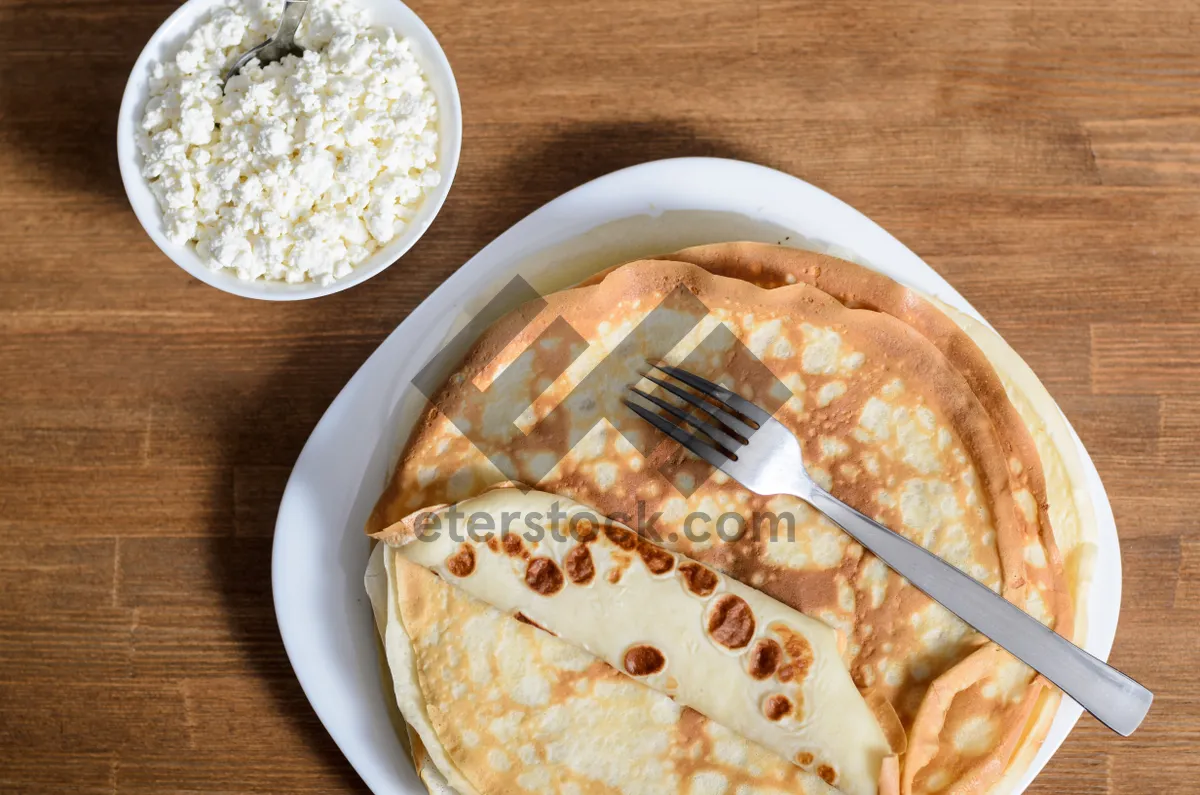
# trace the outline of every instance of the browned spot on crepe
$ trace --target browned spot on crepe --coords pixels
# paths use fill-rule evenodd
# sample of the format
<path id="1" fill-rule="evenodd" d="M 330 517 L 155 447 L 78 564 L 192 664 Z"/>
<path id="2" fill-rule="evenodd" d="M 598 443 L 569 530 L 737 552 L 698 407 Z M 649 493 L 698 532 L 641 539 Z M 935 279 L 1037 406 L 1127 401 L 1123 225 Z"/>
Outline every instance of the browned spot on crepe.
<path id="1" fill-rule="evenodd" d="M 614 544 L 624 550 L 629 551 L 633 550 L 637 545 L 637 537 L 635 533 L 620 527 L 612 525 L 605 525 L 604 532 L 607 538 Z"/>
<path id="2" fill-rule="evenodd" d="M 787 660 L 786 664 L 780 667 L 777 678 L 782 682 L 788 682 L 794 680 L 801 680 L 806 677 L 813 662 L 813 652 L 810 644 L 803 636 L 783 626 L 776 625 L 771 627 L 771 631 L 780 638 Z"/>
<path id="3" fill-rule="evenodd" d="M 707 597 L 713 593 L 719 581 L 716 574 L 702 565 L 692 562 L 688 562 L 680 565 L 679 572 L 683 577 L 688 590 L 700 597 Z"/>
<path id="4" fill-rule="evenodd" d="M 586 544 L 591 542 L 598 537 L 598 532 L 594 523 L 585 517 L 574 517 L 570 523 L 570 532 L 573 538 L 581 544 Z"/>
<path id="5" fill-rule="evenodd" d="M 561 590 L 564 584 L 563 574 L 555 562 L 549 558 L 539 557 L 531 560 L 526 567 L 525 582 L 533 591 L 545 596 L 550 596 Z"/>
<path id="6" fill-rule="evenodd" d="M 521 537 L 514 533 L 508 533 L 503 536 L 501 541 L 504 553 L 512 557 L 519 557 L 528 559 L 530 555 Z"/>
<path id="7" fill-rule="evenodd" d="M 567 576 L 573 584 L 586 585 L 594 579 L 595 571 L 594 564 L 590 552 L 587 547 L 582 544 L 571 549 L 564 558 L 564 566 Z"/>
<path id="8" fill-rule="evenodd" d="M 637 645 L 627 650 L 624 655 L 623 666 L 630 675 L 637 677 L 642 677 L 652 675 L 661 672 L 665 667 L 666 660 L 661 651 L 651 645 Z"/>
<path id="9" fill-rule="evenodd" d="M 749 657 L 749 672 L 752 677 L 759 680 L 767 679 L 773 675 L 778 667 L 783 653 L 778 643 L 770 639 L 761 639 L 756 644 Z"/>
<path id="10" fill-rule="evenodd" d="M 448 558 L 445 563 L 447 570 L 456 577 L 463 578 L 472 574 L 475 568 L 475 553 L 473 548 L 467 543 L 462 543 L 456 553 Z"/>
<path id="11" fill-rule="evenodd" d="M 707 627 L 708 633 L 717 643 L 734 650 L 743 648 L 748 645 L 754 633 L 755 623 L 753 612 L 744 599 L 733 594 L 727 594 L 717 599 L 708 616 Z"/>
<path id="12" fill-rule="evenodd" d="M 639 538 L 637 542 L 637 552 L 651 573 L 657 575 L 661 575 L 673 570 L 675 563 L 674 556 L 659 547 Z"/>
<path id="13" fill-rule="evenodd" d="M 778 721 L 790 714 L 792 710 L 792 701 L 785 696 L 778 694 L 773 694 L 764 701 L 763 710 L 764 716 L 773 721 Z"/>

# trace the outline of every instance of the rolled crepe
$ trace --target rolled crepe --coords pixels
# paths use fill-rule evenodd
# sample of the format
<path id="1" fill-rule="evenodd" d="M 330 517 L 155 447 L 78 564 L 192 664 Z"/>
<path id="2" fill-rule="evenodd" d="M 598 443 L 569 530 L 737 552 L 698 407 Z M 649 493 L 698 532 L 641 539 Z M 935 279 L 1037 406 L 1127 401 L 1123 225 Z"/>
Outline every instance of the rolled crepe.
<path id="1" fill-rule="evenodd" d="M 471 595 L 586 650 L 617 669 L 817 775 L 849 795 L 875 795 L 882 767 L 892 749 L 872 710 L 853 683 L 840 654 L 835 630 L 699 563 L 647 541 L 622 524 L 603 518 L 587 507 L 555 495 L 509 487 L 494 489 L 468 501 L 414 513 L 386 531 L 402 556 L 433 571 Z"/>

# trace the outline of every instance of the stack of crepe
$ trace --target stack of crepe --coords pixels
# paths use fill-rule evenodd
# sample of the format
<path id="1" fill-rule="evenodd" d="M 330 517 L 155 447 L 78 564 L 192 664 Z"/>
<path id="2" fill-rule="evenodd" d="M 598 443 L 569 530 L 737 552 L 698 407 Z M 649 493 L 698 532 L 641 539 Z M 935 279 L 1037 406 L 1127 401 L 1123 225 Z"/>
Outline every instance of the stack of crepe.
<path id="1" fill-rule="evenodd" d="M 646 427 L 620 403 L 623 387 L 648 359 L 680 364 L 767 406 L 800 439 L 810 473 L 835 495 L 953 563 L 1069 638 L 1080 639 L 1093 525 L 1076 447 L 1058 409 L 1027 366 L 988 328 L 865 267 L 809 252 L 741 242 L 701 247 L 623 265 L 504 317 L 481 337 L 421 418 L 366 529 L 382 541 L 367 577 L 400 708 L 412 731 L 416 762 L 431 790 L 462 793 L 724 792 L 1004 792 L 1012 787 L 1035 755 L 1058 704 L 1058 691 L 912 587 L 799 499 L 754 495 Z M 467 503 L 480 513 L 527 512 L 556 497 L 567 510 L 591 510 L 598 525 L 620 535 L 628 524 L 668 549 L 623 535 L 629 549 L 549 537 L 519 549 L 498 530 L 491 540 L 422 537 L 419 516 L 444 515 L 448 503 Z M 595 576 L 580 585 L 570 576 L 567 557 L 592 549 Z M 723 514 L 776 517 L 784 533 L 722 522 Z M 756 618 L 731 649 L 720 617 L 736 613 Z M 771 642 L 783 652 L 768 677 L 751 675 Z M 714 587 L 701 597 L 683 572 L 702 572 Z M 542 587 L 549 565 L 560 573 L 551 592 Z M 802 637 L 804 651 L 788 652 L 788 637 Z M 538 491 L 495 485 L 516 480 Z"/>

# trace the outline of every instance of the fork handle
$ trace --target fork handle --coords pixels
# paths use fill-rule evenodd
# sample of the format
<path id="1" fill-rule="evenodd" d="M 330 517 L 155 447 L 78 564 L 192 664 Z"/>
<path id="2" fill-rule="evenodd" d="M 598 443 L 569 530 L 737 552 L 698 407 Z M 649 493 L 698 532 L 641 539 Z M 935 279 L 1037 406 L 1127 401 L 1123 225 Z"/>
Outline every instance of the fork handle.
<path id="1" fill-rule="evenodd" d="M 1149 709 L 1154 695 L 1137 682 L 1063 638 L 984 585 L 918 545 L 878 523 L 817 487 L 807 500 L 898 573 L 951 612 L 1050 680 L 1106 726 L 1127 737 L 1139 726 Z"/>

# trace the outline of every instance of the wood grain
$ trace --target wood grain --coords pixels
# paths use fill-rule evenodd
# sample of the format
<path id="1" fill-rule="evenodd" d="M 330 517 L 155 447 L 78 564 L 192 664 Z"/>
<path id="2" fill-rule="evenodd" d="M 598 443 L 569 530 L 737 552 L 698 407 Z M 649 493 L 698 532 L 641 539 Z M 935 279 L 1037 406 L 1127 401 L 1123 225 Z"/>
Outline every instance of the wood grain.
<path id="1" fill-rule="evenodd" d="M 239 300 L 201 285 L 167 262 L 140 228 L 125 199 L 113 153 L 116 111 L 129 69 L 146 39 L 176 5 L 164 0 L 0 0 L 0 466 L 0 793 L 366 792 L 309 708 L 281 649 L 268 592 L 273 515 L 291 464 L 326 405 L 387 332 L 462 262 L 513 222 L 565 190 L 614 169 L 662 156 L 711 155 L 751 159 L 806 178 L 870 214 L 949 278 L 1031 363 L 1076 425 L 1109 488 L 1122 539 L 1126 591 L 1113 661 L 1157 691 L 1156 706 L 1138 735 L 1121 741 L 1085 717 L 1030 791 L 1038 793 L 1177 793 L 1193 791 L 1200 746 L 1200 530 L 1200 2 L 1149 0 L 942 3 L 931 0 L 596 0 L 585 7 L 565 2 L 411 2 L 446 48 L 462 90 L 465 142 L 455 187 L 431 231 L 402 261 L 365 285 L 315 302 L 275 305 Z"/>

